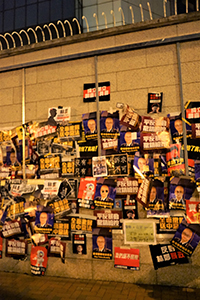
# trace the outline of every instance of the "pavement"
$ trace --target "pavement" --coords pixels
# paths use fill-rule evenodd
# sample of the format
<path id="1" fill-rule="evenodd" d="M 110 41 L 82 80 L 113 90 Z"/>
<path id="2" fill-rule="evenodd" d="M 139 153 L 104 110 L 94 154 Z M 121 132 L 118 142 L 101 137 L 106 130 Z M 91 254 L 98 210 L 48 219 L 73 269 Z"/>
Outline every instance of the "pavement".
<path id="1" fill-rule="evenodd" d="M 128 283 L 88 280 L 84 280 L 60 277 L 52 277 L 48 276 L 36 277 L 38 276 L 15 273 L 0 272 L 0 300 L 46 300 L 44 299 L 53 300 L 63 300 L 67 299 L 88 300 L 112 300 L 116 299 L 145 300 L 155 299 L 164 300 L 200 300 L 200 289 L 195 289 L 180 287 L 159 286 L 151 285 L 140 285 Z"/>

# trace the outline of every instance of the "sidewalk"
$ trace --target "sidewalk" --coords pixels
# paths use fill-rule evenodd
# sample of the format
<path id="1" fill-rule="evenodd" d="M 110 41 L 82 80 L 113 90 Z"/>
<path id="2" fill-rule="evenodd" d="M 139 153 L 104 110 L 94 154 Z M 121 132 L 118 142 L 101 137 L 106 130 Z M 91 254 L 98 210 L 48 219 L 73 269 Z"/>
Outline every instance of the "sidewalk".
<path id="1" fill-rule="evenodd" d="M 132 284 L 128 283 L 108 282 L 89 280 L 84 280 L 65 278 L 43 276 L 45 277 L 38 277 L 29 275 L 14 273 L 8 273 L 0 272 L 0 300 L 63 300 L 67 299 L 88 300 L 109 300 L 120 299 L 124 300 L 128 299 L 133 300 L 148 300 L 152 299 L 165 300 L 200 300 L 200 289 L 192 289 L 176 287 L 140 285 Z"/>

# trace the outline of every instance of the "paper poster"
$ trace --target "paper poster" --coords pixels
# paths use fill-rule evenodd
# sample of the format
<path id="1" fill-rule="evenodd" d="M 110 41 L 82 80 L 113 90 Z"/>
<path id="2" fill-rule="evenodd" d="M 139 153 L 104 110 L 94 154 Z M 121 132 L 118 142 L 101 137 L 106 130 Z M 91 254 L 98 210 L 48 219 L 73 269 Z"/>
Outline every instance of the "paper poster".
<path id="1" fill-rule="evenodd" d="M 124 243 L 127 244 L 132 244 L 136 243 L 141 244 L 155 244 L 156 242 L 156 229 L 155 222 L 153 222 L 149 220 L 130 220 L 126 219 L 128 220 L 124 220 L 123 224 L 124 232 Z"/>
<path id="2" fill-rule="evenodd" d="M 53 108 L 49 108 L 48 115 L 48 124 L 52 126 L 56 126 L 58 124 L 69 121 L 71 116 L 71 107 L 51 107 Z"/>
<path id="3" fill-rule="evenodd" d="M 55 257 L 60 257 L 62 262 L 64 263 L 65 257 L 66 243 L 60 240 L 60 238 L 50 238 L 48 245 L 48 256 Z"/>
<path id="4" fill-rule="evenodd" d="M 116 268 L 134 270 L 139 270 L 140 268 L 139 253 L 139 249 L 128 248 L 120 247 L 115 247 L 114 250 L 115 254 L 114 255 L 114 265 Z"/>
<path id="5" fill-rule="evenodd" d="M 58 237 L 63 239 L 61 240 L 69 240 L 70 238 L 70 226 L 69 219 L 65 219 L 61 220 L 55 220 L 51 234 L 48 235 Z"/>
<path id="6" fill-rule="evenodd" d="M 102 111 L 101 114 L 100 124 L 101 134 L 102 139 L 116 139 L 119 135 L 119 111 L 117 111 L 111 114 L 106 111 Z"/>
<path id="7" fill-rule="evenodd" d="M 161 92 L 158 92 L 154 93 L 148 93 L 148 104 L 147 113 L 154 114 L 161 112 L 162 112 L 162 105 L 163 93 Z"/>
<path id="8" fill-rule="evenodd" d="M 137 113 L 137 112 L 132 109 L 127 105 L 124 105 L 123 111 L 123 115 L 120 121 L 120 125 L 123 125 L 135 131 L 138 129 L 139 125 L 140 117 Z"/>
<path id="9" fill-rule="evenodd" d="M 92 232 L 93 225 L 94 221 L 95 220 L 87 218 L 71 217 L 70 220 L 70 225 L 71 231 L 79 231 L 88 232 Z"/>
<path id="10" fill-rule="evenodd" d="M 83 102 L 95 102 L 96 100 L 96 90 L 95 83 L 90 83 L 88 84 L 84 84 L 83 89 Z M 98 85 L 98 89 L 99 101 L 109 101 L 110 99 L 110 83 L 109 81 L 107 82 L 99 82 Z"/>
<path id="11" fill-rule="evenodd" d="M 189 263 L 188 259 L 186 255 L 180 251 L 179 252 L 176 248 L 169 244 L 158 244 L 156 245 L 150 245 L 150 250 L 154 267 L 155 271 L 156 270 L 159 268 L 177 264 Z"/>
<path id="12" fill-rule="evenodd" d="M 71 122 L 66 125 L 60 125 L 57 129 L 57 133 L 60 140 L 63 141 L 80 140 L 82 135 L 82 122 Z"/>
<path id="13" fill-rule="evenodd" d="M 172 209 L 186 210 L 186 200 L 189 200 L 192 196 L 193 193 L 195 189 L 195 184 L 191 178 L 189 178 L 182 176 L 184 177 L 173 177 L 170 182 L 169 197 L 169 209 L 174 210 Z"/>
<path id="14" fill-rule="evenodd" d="M 141 185 L 139 186 L 138 193 L 137 192 L 136 200 L 141 203 L 144 207 L 148 207 L 148 204 L 149 198 L 148 198 L 150 186 L 151 181 L 147 178 L 144 178 L 142 181 Z"/>
<path id="15" fill-rule="evenodd" d="M 90 208 L 94 209 L 94 205 L 93 202 L 95 194 L 96 186 L 96 178 L 91 177 L 87 177 L 85 178 L 81 178 L 79 187 L 78 196 L 78 202 L 80 207 Z"/>
<path id="16" fill-rule="evenodd" d="M 187 223 L 196 224 L 200 224 L 200 201 L 196 201 L 186 200 L 186 211 L 187 219 Z"/>
<path id="17" fill-rule="evenodd" d="M 192 126 L 192 138 L 195 139 L 200 139 L 200 123 L 194 123 L 190 126 Z"/>
<path id="18" fill-rule="evenodd" d="M 86 234 L 73 234 L 72 237 L 72 250 L 74 254 L 78 254 L 80 255 L 87 254 L 86 239 Z"/>
<path id="19" fill-rule="evenodd" d="M 101 156 L 97 157 L 93 157 L 92 159 L 92 163 L 93 177 L 102 177 L 107 176 L 107 172 L 106 157 L 104 156 Z"/>
<path id="20" fill-rule="evenodd" d="M 92 175 L 92 158 L 87 158 L 87 157 L 85 158 L 75 158 L 74 161 L 74 176 L 79 177 L 93 176 Z"/>
<path id="21" fill-rule="evenodd" d="M 122 219 L 122 211 L 112 210 L 94 210 L 94 216 L 98 217 L 96 221 L 97 227 L 106 228 L 119 228 L 121 224 L 120 223 L 120 219 Z"/>
<path id="22" fill-rule="evenodd" d="M 134 196 L 132 195 L 127 195 L 126 199 L 122 199 L 123 207 L 123 219 L 138 219 L 137 206 L 137 201 L 136 201 Z"/>
<path id="23" fill-rule="evenodd" d="M 22 234 L 22 227 L 21 222 L 17 220 L 12 220 L 14 221 L 9 221 L 4 224 L 2 228 L 2 234 L 4 238 L 13 237 L 11 236 L 20 235 Z"/>
<path id="24" fill-rule="evenodd" d="M 54 215 L 52 207 L 45 207 L 40 210 L 37 210 L 36 213 L 35 225 L 34 229 L 36 233 L 47 233 L 47 234 L 52 232 L 52 230 L 54 222 Z"/>
<path id="25" fill-rule="evenodd" d="M 93 242 L 93 247 L 92 256 L 93 258 L 111 260 L 112 258 L 112 235 L 111 231 L 104 229 L 104 231 L 103 232 L 100 228 L 99 230 L 94 229 L 93 232 L 92 240 Z"/>
<path id="26" fill-rule="evenodd" d="M 46 270 L 48 258 L 47 255 L 47 250 L 45 247 L 39 246 L 34 246 L 32 245 L 30 258 L 31 268 L 31 273 L 34 275 L 39 275 L 37 276 L 44 275 Z"/>
<path id="27" fill-rule="evenodd" d="M 153 118 L 146 116 L 142 116 L 141 128 L 141 132 L 152 133 L 157 133 L 167 131 L 169 131 L 169 119 L 167 117 Z"/>
<path id="28" fill-rule="evenodd" d="M 124 131 L 120 131 L 120 138 L 119 142 L 120 148 L 120 152 L 125 153 L 134 153 L 140 149 L 140 133 L 138 132 Z"/>
<path id="29" fill-rule="evenodd" d="M 3 239 L 0 235 L 0 259 L 2 259 L 2 255 L 3 243 Z"/>
<path id="30" fill-rule="evenodd" d="M 97 116 L 96 112 L 90 112 L 92 113 L 83 114 L 82 116 L 82 120 L 85 136 L 86 140 L 96 140 L 97 138 Z"/>
<path id="31" fill-rule="evenodd" d="M 94 203 L 96 208 L 106 208 L 110 209 L 113 208 L 114 204 L 115 197 L 116 193 L 116 189 L 113 187 L 106 184 L 101 184 L 97 183 L 95 195 L 94 199 Z"/>
<path id="32" fill-rule="evenodd" d="M 200 234 L 199 225 L 195 225 L 198 226 L 195 228 L 190 225 L 184 220 L 183 220 L 179 226 L 171 242 L 171 243 L 174 247 L 182 252 L 188 256 L 190 256 L 192 255 L 200 240 Z M 198 235 L 195 231 L 196 230 L 193 230 L 197 228 L 198 232 Z"/>
<path id="33" fill-rule="evenodd" d="M 178 228 L 182 221 L 184 217 L 180 215 L 178 216 L 168 216 L 167 218 L 165 217 L 161 217 L 159 220 L 159 232 L 175 232 Z"/>
<path id="34" fill-rule="evenodd" d="M 112 155 L 106 156 L 107 174 L 109 176 L 121 176 L 128 175 L 128 158 L 127 154 L 114 154 L 116 155 Z"/>
<path id="35" fill-rule="evenodd" d="M 119 195 L 136 195 L 138 192 L 139 183 L 138 185 L 138 179 L 134 178 L 124 177 L 122 178 L 117 178 L 116 194 Z"/>
<path id="36" fill-rule="evenodd" d="M 25 257 L 27 254 L 27 242 L 28 241 L 24 240 L 6 239 L 6 254 L 5 252 L 6 257 L 12 257 L 20 259 L 25 258 Z"/>

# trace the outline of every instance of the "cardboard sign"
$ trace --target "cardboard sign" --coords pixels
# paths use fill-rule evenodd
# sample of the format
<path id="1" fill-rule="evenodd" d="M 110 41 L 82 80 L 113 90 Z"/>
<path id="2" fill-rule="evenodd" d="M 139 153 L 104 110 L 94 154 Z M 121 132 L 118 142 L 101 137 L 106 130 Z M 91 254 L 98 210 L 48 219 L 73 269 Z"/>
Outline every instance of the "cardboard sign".
<path id="1" fill-rule="evenodd" d="M 127 244 L 132 244 L 136 243 L 143 244 L 155 244 L 156 240 L 156 231 L 155 222 L 154 222 L 147 220 L 133 220 L 135 221 L 129 220 L 124 220 L 123 224 L 124 232 L 124 243 Z"/>

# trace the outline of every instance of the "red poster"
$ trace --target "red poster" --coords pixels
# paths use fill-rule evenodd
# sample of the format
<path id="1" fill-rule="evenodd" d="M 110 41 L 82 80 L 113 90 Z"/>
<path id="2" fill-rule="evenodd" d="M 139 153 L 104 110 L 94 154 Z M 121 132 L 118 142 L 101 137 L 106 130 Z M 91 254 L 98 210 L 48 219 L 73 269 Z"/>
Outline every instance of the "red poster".
<path id="1" fill-rule="evenodd" d="M 187 219 L 187 223 L 198 224 L 200 224 L 200 201 L 196 201 L 186 200 L 186 209 Z"/>
<path id="2" fill-rule="evenodd" d="M 47 257 L 47 250 L 45 247 L 39 246 L 32 246 L 31 251 L 30 261 L 31 263 L 31 273 L 35 275 L 44 275 L 46 270 L 48 258 Z"/>
<path id="3" fill-rule="evenodd" d="M 122 268 L 134 270 L 139 270 L 139 249 L 126 248 L 116 247 L 115 248 L 115 254 L 114 259 L 115 259 L 114 263 L 115 267 L 120 268 Z"/>
<path id="4" fill-rule="evenodd" d="M 3 239 L 4 238 L 0 237 L 0 260 L 2 257 L 2 253 L 3 243 Z"/>

